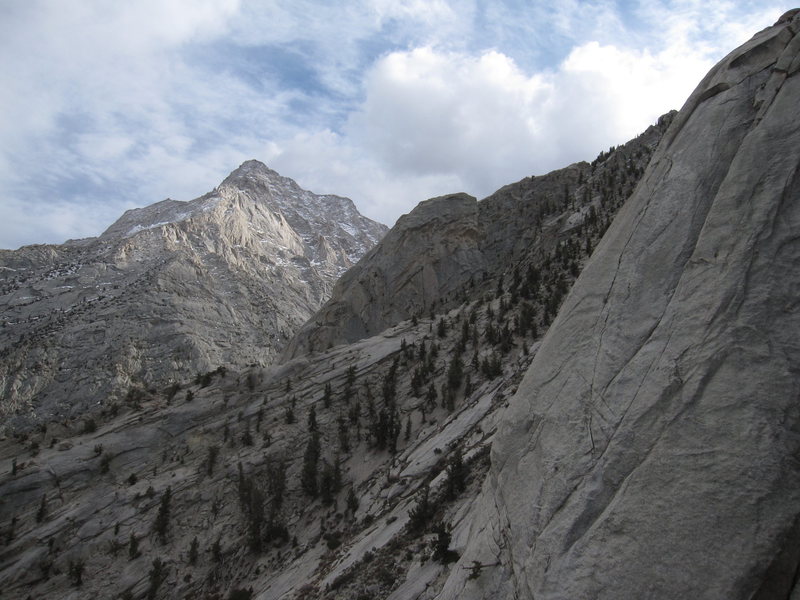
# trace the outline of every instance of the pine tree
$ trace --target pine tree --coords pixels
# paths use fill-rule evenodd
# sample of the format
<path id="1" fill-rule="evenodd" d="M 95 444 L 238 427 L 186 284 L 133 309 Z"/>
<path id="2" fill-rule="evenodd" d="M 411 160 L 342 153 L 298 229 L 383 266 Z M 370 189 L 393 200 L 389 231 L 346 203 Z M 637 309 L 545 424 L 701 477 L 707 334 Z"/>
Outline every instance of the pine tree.
<path id="1" fill-rule="evenodd" d="M 165 579 L 166 579 L 168 570 L 159 557 L 153 560 L 151 569 L 148 574 L 149 583 L 148 587 L 147 596 L 147 600 L 155 600 L 157 595 L 158 589 Z"/>
<path id="2" fill-rule="evenodd" d="M 166 542 L 166 536 L 169 522 L 169 518 L 171 495 L 171 487 L 168 486 L 162 495 L 159 508 L 154 525 L 154 529 L 162 544 Z"/>
<path id="3" fill-rule="evenodd" d="M 349 438 L 349 432 L 344 417 L 340 415 L 337 419 L 338 431 L 339 444 L 341 452 L 346 453 L 350 451 Z"/>
<path id="4" fill-rule="evenodd" d="M 442 564 L 447 564 L 458 559 L 458 554 L 454 551 L 449 549 L 451 539 L 451 535 L 445 524 L 440 522 L 433 528 L 436 538 L 433 543 L 433 558 Z"/>
<path id="5" fill-rule="evenodd" d="M 192 541 L 190 547 L 189 551 L 188 560 L 189 565 L 195 565 L 197 561 L 198 557 L 198 538 L 195 536 Z"/>
<path id="6" fill-rule="evenodd" d="M 46 515 L 47 507 L 47 503 L 46 494 L 43 494 L 41 500 L 40 505 L 37 511 L 36 516 L 36 522 L 41 523 L 45 519 Z"/>
<path id="7" fill-rule="evenodd" d="M 427 394 L 426 399 L 430 407 L 435 407 L 436 401 L 438 396 L 435 387 L 432 382 L 429 386 Z"/>
<path id="8" fill-rule="evenodd" d="M 85 566 L 85 562 L 83 558 L 79 557 L 78 558 L 69 560 L 68 567 L 68 575 L 75 587 L 80 587 L 82 584 L 82 578 Z"/>
<path id="9" fill-rule="evenodd" d="M 216 462 L 219 451 L 219 446 L 213 445 L 208 448 L 208 455 L 206 461 L 206 470 L 208 476 L 212 476 L 214 467 Z"/>
<path id="10" fill-rule="evenodd" d="M 281 457 L 268 459 L 266 468 L 267 474 L 268 490 L 271 496 L 270 505 L 270 511 L 273 515 L 279 511 L 282 505 L 284 495 L 286 488 L 286 461 Z"/>
<path id="11" fill-rule="evenodd" d="M 338 466 L 332 465 L 324 460 L 319 479 L 319 491 L 321 500 L 324 505 L 331 505 L 335 496 L 338 491 L 338 484 L 337 479 L 340 479 L 340 474 L 337 475 Z"/>
<path id="12" fill-rule="evenodd" d="M 316 416 L 316 412 L 315 405 L 312 404 L 309 410 L 308 414 L 307 423 L 308 431 L 312 433 L 318 431 L 318 426 Z"/>
<path id="13" fill-rule="evenodd" d="M 264 510 L 264 494 L 258 485 L 253 485 L 250 494 L 250 503 L 248 509 L 248 539 L 251 551 L 255 553 L 261 552 L 263 539 L 262 534 L 265 519 Z"/>
<path id="14" fill-rule="evenodd" d="M 326 408 L 330 408 L 331 404 L 332 396 L 332 390 L 331 385 L 329 382 L 325 384 L 323 398 L 323 406 Z"/>
<path id="15" fill-rule="evenodd" d="M 446 495 L 449 500 L 455 499 L 466 487 L 467 468 L 464 464 L 462 455 L 460 450 L 456 449 L 449 458 L 447 469 L 448 477 L 446 485 Z"/>
<path id="16" fill-rule="evenodd" d="M 318 463 L 320 456 L 320 444 L 319 435 L 315 430 L 311 435 L 307 444 L 304 456 L 301 474 L 301 486 L 305 493 L 312 497 L 316 497 L 319 491 L 317 478 L 318 470 Z"/>
<path id="17" fill-rule="evenodd" d="M 139 549 L 138 539 L 135 534 L 131 532 L 129 540 L 129 548 L 128 552 L 129 560 L 134 560 L 139 557 L 141 553 Z"/>
<path id="18" fill-rule="evenodd" d="M 241 441 L 243 446 L 253 446 L 253 438 L 248 425 L 245 425 L 245 428 L 243 432 L 241 437 Z"/>
<path id="19" fill-rule="evenodd" d="M 218 538 L 212 545 L 211 551 L 212 555 L 212 560 L 216 563 L 222 562 L 222 553 L 221 540 Z"/>
<path id="20" fill-rule="evenodd" d="M 358 501 L 354 491 L 354 487 L 352 485 L 348 492 L 347 501 L 346 499 L 347 508 L 350 513 L 354 515 L 358 507 Z"/>
<path id="21" fill-rule="evenodd" d="M 421 533 L 424 529 L 433 512 L 429 497 L 429 489 L 426 485 L 418 495 L 419 497 L 416 505 L 409 513 L 408 527 L 411 532 L 417 534 Z"/>
<path id="22" fill-rule="evenodd" d="M 444 317 L 440 317 L 440 318 L 437 324 L 437 334 L 439 338 L 444 338 L 447 333 L 447 326 Z"/>
<path id="23" fill-rule="evenodd" d="M 447 376 L 448 387 L 453 391 L 458 389 L 461 384 L 463 376 L 463 362 L 458 354 L 454 354 L 452 358 L 448 369 Z"/>

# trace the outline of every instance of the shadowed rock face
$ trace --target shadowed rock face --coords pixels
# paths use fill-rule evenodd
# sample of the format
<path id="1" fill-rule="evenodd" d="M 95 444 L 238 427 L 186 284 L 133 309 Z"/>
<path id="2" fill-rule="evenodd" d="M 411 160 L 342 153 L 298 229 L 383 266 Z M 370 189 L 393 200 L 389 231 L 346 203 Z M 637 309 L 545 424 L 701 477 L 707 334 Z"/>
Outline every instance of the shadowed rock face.
<path id="1" fill-rule="evenodd" d="M 463 284 L 470 276 L 483 271 L 484 261 L 478 247 L 483 234 L 478 223 L 478 204 L 475 198 L 466 194 L 456 194 L 428 200 L 419 204 L 411 213 L 400 218 L 381 243 L 337 282 L 331 299 L 321 311 L 303 327 L 287 348 L 286 355 L 292 356 L 363 338 L 378 332 L 391 325 L 427 310 L 437 301 Z"/>
<path id="2" fill-rule="evenodd" d="M 710 598 L 789 598 L 798 575 L 800 522 L 800 368 L 800 311 L 800 242 L 800 15 L 794 10 L 721 61 L 699 85 L 664 136 L 636 193 L 622 209 L 567 299 L 511 403 L 492 450 L 492 468 L 472 513 L 472 524 L 459 565 L 454 568 L 439 598 Z M 475 560 L 481 564 L 478 578 L 468 578 Z"/>

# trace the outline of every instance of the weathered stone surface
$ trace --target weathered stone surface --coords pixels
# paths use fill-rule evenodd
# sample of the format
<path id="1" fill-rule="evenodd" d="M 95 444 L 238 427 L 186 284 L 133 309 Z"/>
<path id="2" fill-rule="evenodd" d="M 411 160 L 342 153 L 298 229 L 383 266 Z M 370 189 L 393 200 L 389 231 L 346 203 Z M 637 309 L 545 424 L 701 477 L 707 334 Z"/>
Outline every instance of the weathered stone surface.
<path id="1" fill-rule="evenodd" d="M 549 254 L 594 216 L 592 227 L 596 229 L 598 214 L 609 219 L 632 189 L 673 115 L 669 113 L 639 136 L 591 165 L 583 162 L 537 177 L 529 177 L 504 187 L 481 201 L 463 193 L 444 196 L 421 202 L 411 213 L 403 216 L 381 242 L 337 282 L 330 299 L 290 342 L 283 356 L 287 359 L 370 336 L 411 317 L 431 314 L 487 292 L 494 293 L 496 280 L 516 268 L 518 277 L 530 264 L 538 268 Z"/>
<path id="2" fill-rule="evenodd" d="M 636 193 L 621 211 L 568 297 L 511 403 L 492 450 L 492 468 L 474 509 L 460 564 L 453 569 L 440 599 L 510 598 L 563 599 L 590 598 L 788 598 L 796 582 L 800 555 L 800 403 L 800 342 L 800 271 L 800 80 L 790 68 L 798 63 L 800 16 L 794 11 L 722 60 L 698 86 L 665 135 Z M 469 579 L 474 560 L 485 566 L 477 578 Z"/>
<path id="3" fill-rule="evenodd" d="M 380 239 L 387 228 L 360 215 L 350 199 L 315 195 L 256 161 L 246 161 L 210 194 L 188 202 L 168 200 L 127 212 L 100 237 L 54 246 L 28 246 L 16 251 L 0 251 L 0 414 L 21 427 L 45 420 L 78 416 L 89 410 L 121 400 L 131 388 L 160 386 L 226 365 L 267 364 L 281 350 L 289 337 L 328 299 L 334 281 Z"/>
<path id="4" fill-rule="evenodd" d="M 286 354 L 292 356 L 367 337 L 411 316 L 430 309 L 436 301 L 459 286 L 474 273 L 480 272 L 483 262 L 478 243 L 482 233 L 478 223 L 478 207 L 476 199 L 466 194 L 456 194 L 423 201 L 410 214 L 402 216 L 379 245 L 337 282 L 330 301 L 290 342 Z"/>

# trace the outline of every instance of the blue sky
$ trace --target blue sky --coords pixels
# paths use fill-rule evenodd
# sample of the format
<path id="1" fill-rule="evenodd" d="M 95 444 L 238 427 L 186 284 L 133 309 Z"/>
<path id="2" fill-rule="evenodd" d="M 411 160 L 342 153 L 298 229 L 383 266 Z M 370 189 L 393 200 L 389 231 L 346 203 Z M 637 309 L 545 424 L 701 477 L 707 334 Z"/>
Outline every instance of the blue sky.
<path id="1" fill-rule="evenodd" d="M 350 196 L 364 214 L 389 225 L 423 199 L 457 190 L 484 197 L 502 185 L 588 158 L 637 134 L 669 109 L 678 108 L 712 64 L 793 6 L 785 2 L 700 0 L 611 1 L 365 0 L 335 3 L 312 0 L 71 0 L 0 0 L 0 249 L 98 235 L 125 210 L 171 197 L 187 201 L 212 189 L 245 159 L 257 158 L 311 191 Z"/>

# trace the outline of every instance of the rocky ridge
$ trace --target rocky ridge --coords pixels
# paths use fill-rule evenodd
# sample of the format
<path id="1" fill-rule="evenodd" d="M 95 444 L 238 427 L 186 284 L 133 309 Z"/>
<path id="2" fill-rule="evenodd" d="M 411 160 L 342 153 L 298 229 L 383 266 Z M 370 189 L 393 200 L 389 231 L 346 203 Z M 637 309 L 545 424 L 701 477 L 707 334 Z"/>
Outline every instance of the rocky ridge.
<path id="1" fill-rule="evenodd" d="M 518 280 L 530 268 L 539 268 L 570 234 L 590 252 L 595 234 L 604 232 L 616 210 L 633 189 L 658 141 L 674 115 L 670 112 L 634 140 L 603 153 L 592 163 L 578 163 L 542 176 L 529 177 L 504 187 L 481 201 L 462 193 L 423 201 L 410 213 L 401 217 L 384 239 L 336 283 L 330 299 L 294 336 L 284 353 L 286 359 L 373 335 L 403 320 L 435 313 L 463 302 L 466 297 L 484 293 L 504 275 L 511 281 Z"/>
<path id="2" fill-rule="evenodd" d="M 800 410 L 796 396 L 800 386 L 797 301 L 800 204 L 800 10 L 794 10 L 722 60 L 699 85 L 666 133 L 636 192 L 620 212 L 565 302 L 507 410 L 492 449 L 492 468 L 463 531 L 462 558 L 437 598 L 730 598 L 797 598 L 800 561 L 797 540 L 800 517 Z M 471 565 L 486 565 L 470 576 Z"/>
<path id="3" fill-rule="evenodd" d="M 643 597 L 786 598 L 796 594 L 797 436 L 794 249 L 797 187 L 797 18 L 793 12 L 724 60 L 704 81 L 678 116 L 670 115 L 636 141 L 548 176 L 523 180 L 480 202 L 461 195 L 424 204 L 358 264 L 357 273 L 375 273 L 375 282 L 352 276 L 334 297 L 351 322 L 339 329 L 321 319 L 334 304 L 324 307 L 294 347 L 294 358 L 266 368 L 215 369 L 165 390 L 130 396 L 116 415 L 72 429 L 53 426 L 0 442 L 0 583 L 9 598 L 145 597 L 362 599 Z M 459 239 L 424 244 L 427 220 L 441 217 Z M 446 261 L 448 249 L 457 257 L 480 251 L 481 269 L 464 279 L 460 260 Z M 360 295 L 379 291 L 386 310 L 363 313 Z M 492 228 L 473 227 L 475 210 L 496 211 Z M 429 251 L 416 270 L 412 253 L 397 241 Z M 394 247 L 399 264 L 391 266 L 386 249 Z"/>
<path id="4" fill-rule="evenodd" d="M 445 292 L 433 286 L 427 313 L 402 319 L 379 333 L 265 368 L 214 370 L 156 393 L 134 394 L 119 406 L 116 416 L 76 423 L 70 428 L 55 424 L 0 447 L 10 472 L 0 487 L 6 548 L 0 554 L 0 578 L 13 598 L 33 590 L 42 597 L 62 597 L 69 592 L 142 597 L 159 581 L 155 595 L 176 594 L 222 599 L 231 591 L 252 589 L 258 598 L 351 598 L 363 595 L 404 598 L 415 590 L 437 589 L 448 572 L 447 542 L 431 545 L 462 519 L 488 467 L 487 455 L 499 418 L 574 277 L 644 169 L 672 114 L 644 135 L 595 159 L 541 178 L 535 193 L 527 193 L 531 178 L 506 187 L 491 198 L 500 233 L 485 227 L 483 236 L 501 240 L 508 220 L 529 218 L 529 247 L 513 242 L 518 251 L 495 272 L 465 277 L 466 260 Z M 480 204 L 463 195 L 425 202 L 396 227 L 411 247 L 419 246 L 463 208 L 475 212 Z M 154 528 L 166 490 L 174 514 L 163 536 Z M 387 298 L 401 298 L 401 290 L 387 289 Z M 359 267 L 369 271 L 372 258 L 364 257 Z M 75 565 L 82 566 L 80 586 L 76 586 Z M 443 250 L 431 241 L 432 254 Z"/>
<path id="5" fill-rule="evenodd" d="M 0 328 L 0 381 L 2 414 L 17 426 L 83 415 L 87 409 L 107 408 L 131 393 L 138 393 L 227 365 L 268 364 L 295 331 L 327 298 L 335 280 L 382 237 L 387 228 L 360 215 L 350 200 L 334 196 L 317 196 L 254 160 L 239 166 L 216 190 L 189 202 L 170 200 L 127 212 L 99 237 L 48 246 L 29 246 L 16 251 L 0 251 L 0 304 L 3 322 Z"/>

